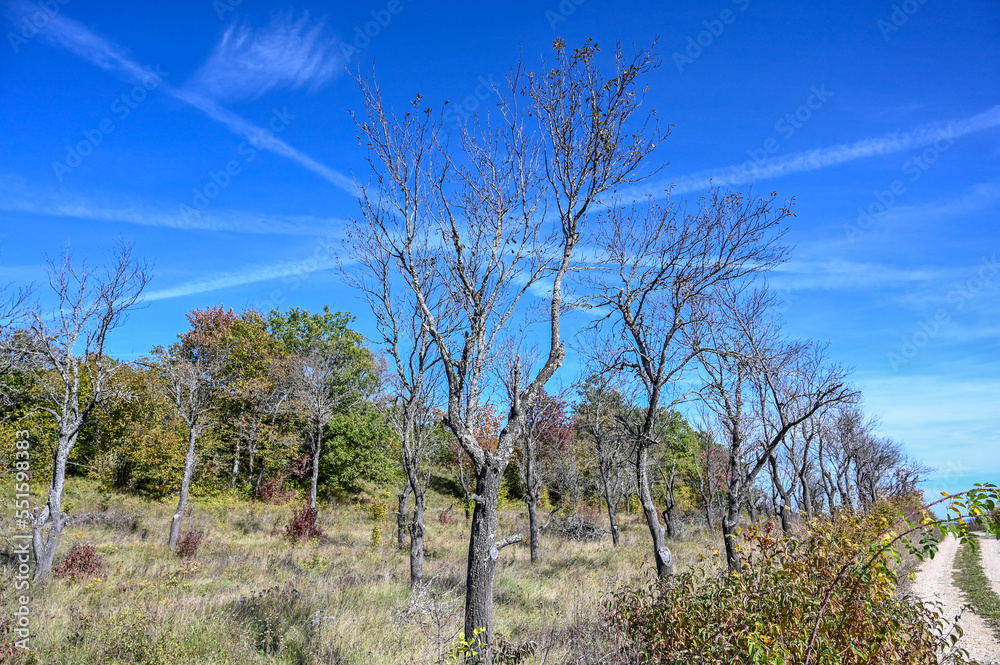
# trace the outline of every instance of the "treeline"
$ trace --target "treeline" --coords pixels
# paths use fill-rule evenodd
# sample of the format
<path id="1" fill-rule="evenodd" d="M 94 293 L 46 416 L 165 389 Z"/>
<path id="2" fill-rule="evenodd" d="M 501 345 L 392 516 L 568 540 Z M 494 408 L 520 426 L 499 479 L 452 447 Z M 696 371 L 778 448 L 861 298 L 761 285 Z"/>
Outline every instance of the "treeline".
<path id="1" fill-rule="evenodd" d="M 400 548 L 411 539 L 414 582 L 421 581 L 424 496 L 433 473 L 441 491 L 452 492 L 469 519 L 477 491 L 473 461 L 446 426 L 441 375 L 428 346 L 392 370 L 393 352 L 370 348 L 347 314 L 333 312 L 230 310 L 217 306 L 188 313 L 189 329 L 177 334 L 177 341 L 130 362 L 105 356 L 105 336 L 123 321 L 145 283 L 145 269 L 124 245 L 108 275 L 129 275 L 131 297 L 87 303 L 88 287 L 100 295 L 109 286 L 96 274 L 79 275 L 69 256 L 51 268 L 63 319 L 54 320 L 28 304 L 27 293 L 8 297 L 4 330 L 3 447 L 9 469 L 15 469 L 17 432 L 27 432 L 33 480 L 61 488 L 66 475 L 96 477 L 108 491 L 131 492 L 157 499 L 180 497 L 168 543 L 176 544 L 189 493 L 240 492 L 267 502 L 303 494 L 314 512 L 319 497 L 351 498 L 367 489 L 395 500 Z M 596 363 L 571 388 L 556 396 L 542 390 L 528 411 L 500 490 L 507 501 L 521 501 L 529 517 L 531 560 L 538 560 L 542 519 L 596 504 L 606 515 L 613 545 L 620 545 L 619 511 L 653 505 L 667 540 L 680 536 L 684 523 L 702 522 L 711 528 L 744 515 L 778 514 L 787 530 L 796 514 L 812 516 L 914 493 L 921 471 L 895 442 L 876 436 L 876 421 L 863 415 L 856 392 L 819 406 L 780 433 L 773 430 L 794 418 L 767 409 L 766 395 L 759 395 L 735 441 L 725 421 L 710 411 L 693 424 L 677 410 L 656 409 L 648 435 L 641 429 L 650 412 L 621 370 Z M 485 449 L 495 448 L 505 419 L 492 404 L 481 404 L 473 420 L 475 435 Z M 419 393 L 401 391 L 401 370 L 421 365 Z M 817 367 L 783 365 L 780 382 L 802 380 L 794 372 Z M 711 407 L 710 376 L 708 367 L 699 404 Z"/>

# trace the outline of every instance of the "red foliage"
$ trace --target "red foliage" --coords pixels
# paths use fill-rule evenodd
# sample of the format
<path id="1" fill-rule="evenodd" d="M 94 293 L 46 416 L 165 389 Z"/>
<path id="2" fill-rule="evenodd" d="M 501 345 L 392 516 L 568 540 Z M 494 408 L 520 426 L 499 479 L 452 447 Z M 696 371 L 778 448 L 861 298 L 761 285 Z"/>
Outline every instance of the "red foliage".
<path id="1" fill-rule="evenodd" d="M 91 577 L 98 577 L 104 574 L 106 567 L 104 560 L 97 552 L 93 545 L 82 543 L 76 543 L 70 549 L 60 563 L 54 567 L 53 574 L 59 578 L 71 578 L 75 581 L 78 576 Z"/>
<path id="2" fill-rule="evenodd" d="M 181 558 L 190 559 L 194 557 L 199 547 L 204 534 L 199 530 L 193 530 L 185 533 L 177 542 L 176 551 Z"/>
<path id="3" fill-rule="evenodd" d="M 294 510 L 292 518 L 286 528 L 286 536 L 294 541 L 311 539 L 312 538 L 322 538 L 322 530 L 316 523 L 318 511 L 306 505 L 299 510 Z"/>
<path id="4" fill-rule="evenodd" d="M 256 495 L 261 501 L 271 504 L 283 504 L 296 495 L 295 490 L 281 491 L 287 476 L 280 475 L 265 479 L 259 484 L 256 490 Z"/>

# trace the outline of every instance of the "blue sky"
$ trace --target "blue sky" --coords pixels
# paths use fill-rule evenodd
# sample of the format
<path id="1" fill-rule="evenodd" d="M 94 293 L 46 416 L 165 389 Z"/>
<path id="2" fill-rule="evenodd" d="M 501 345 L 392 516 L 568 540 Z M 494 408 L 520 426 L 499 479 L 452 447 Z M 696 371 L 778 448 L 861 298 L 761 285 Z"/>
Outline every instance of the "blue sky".
<path id="1" fill-rule="evenodd" d="M 957 490 L 972 481 L 1000 481 L 1000 109 L 1000 6 L 994 0 L 818 3 L 729 0 L 678 3 L 572 0 L 531 3 L 433 3 L 416 0 L 280 5 L 258 0 L 135 3 L 50 0 L 46 3 L 3 2 L 0 77 L 0 283 L 44 281 L 43 254 L 58 254 L 68 241 L 75 255 L 95 262 L 120 234 L 156 266 L 146 304 L 113 339 L 113 353 L 129 358 L 175 338 L 189 310 L 207 305 L 322 308 L 355 312 L 363 331 L 369 318 L 330 268 L 345 220 L 356 212 L 351 179 L 367 177 L 348 110 L 358 107 L 358 94 L 343 68 L 376 62 L 382 87 L 399 103 L 420 92 L 430 103 L 478 108 L 483 81 L 501 77 L 521 54 L 533 66 L 560 36 L 572 46 L 591 36 L 607 49 L 617 41 L 647 45 L 656 37 L 663 64 L 649 79 L 649 103 L 674 130 L 658 156 L 669 163 L 648 187 L 697 197 L 709 180 L 797 199 L 791 233 L 795 256 L 772 279 L 784 297 L 790 334 L 830 341 L 832 356 L 853 367 L 869 410 L 882 415 L 882 430 L 939 471 L 927 488 Z"/>

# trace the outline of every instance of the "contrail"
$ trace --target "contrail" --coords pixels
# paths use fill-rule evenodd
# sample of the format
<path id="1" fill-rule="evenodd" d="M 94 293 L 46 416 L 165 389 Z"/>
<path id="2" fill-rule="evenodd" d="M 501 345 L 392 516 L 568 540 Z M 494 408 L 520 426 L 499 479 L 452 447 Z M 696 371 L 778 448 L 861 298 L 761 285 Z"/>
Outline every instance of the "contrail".
<path id="1" fill-rule="evenodd" d="M 159 87 L 176 99 L 200 111 L 210 118 L 222 124 L 234 133 L 241 136 L 260 149 L 267 150 L 296 162 L 353 196 L 358 192 L 353 179 L 319 162 L 289 145 L 263 128 L 222 107 L 211 99 L 164 83 Z M 76 21 L 61 14 L 53 14 L 41 32 L 52 43 L 107 71 L 116 72 L 131 83 L 139 84 L 149 76 L 151 70 L 130 59 L 124 50 Z M 23 16 L 28 16 L 30 7 L 24 3 L 14 3 L 12 11 Z"/>

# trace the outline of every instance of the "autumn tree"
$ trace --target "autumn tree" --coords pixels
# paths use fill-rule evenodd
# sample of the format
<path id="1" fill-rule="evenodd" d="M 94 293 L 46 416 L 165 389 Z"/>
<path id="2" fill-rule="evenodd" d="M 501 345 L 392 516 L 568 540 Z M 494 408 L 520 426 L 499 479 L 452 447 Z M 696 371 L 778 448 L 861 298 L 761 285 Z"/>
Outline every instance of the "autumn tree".
<path id="1" fill-rule="evenodd" d="M 447 424 L 474 465 L 476 481 L 466 580 L 465 635 L 486 645 L 477 660 L 492 663 L 493 581 L 500 550 L 521 537 L 498 538 L 498 501 L 501 481 L 525 425 L 527 412 L 566 356 L 560 321 L 567 305 L 563 294 L 591 214 L 618 188 L 637 182 L 642 165 L 661 137 L 637 115 L 643 96 L 637 81 L 656 64 L 648 50 L 629 56 L 617 49 L 614 71 L 606 77 L 597 64 L 598 47 L 591 42 L 573 51 L 557 40 L 554 60 L 541 75 L 529 74 L 520 65 L 495 89 L 496 110 L 480 121 L 473 119 L 454 140 L 445 141 L 440 115 L 422 106 L 418 95 L 408 112 L 399 115 L 386 104 L 377 83 L 359 77 L 363 109 L 356 119 L 362 144 L 367 150 L 373 180 L 360 194 L 362 218 L 351 223 L 351 240 L 385 255 L 398 279 L 397 285 L 418 305 L 422 322 L 434 342 L 446 383 Z M 483 447 L 476 438 L 472 421 L 480 405 L 500 398 L 503 385 L 514 387 L 502 404 L 506 417 L 494 451 Z M 529 299 L 539 306 L 547 349 L 533 368 L 520 361 L 518 349 L 527 334 L 518 317 Z M 500 370 L 497 355 L 501 351 L 513 358 L 510 376 Z"/>
<path id="2" fill-rule="evenodd" d="M 48 280 L 54 299 L 52 310 L 33 308 L 30 314 L 31 321 L 20 350 L 28 356 L 27 371 L 33 383 L 35 409 L 48 415 L 56 427 L 56 442 L 51 481 L 44 510 L 34 512 L 32 541 L 36 564 L 34 579 L 46 579 L 50 574 L 67 518 L 61 507 L 69 457 L 83 428 L 99 405 L 116 398 L 121 385 L 112 381 L 123 365 L 107 354 L 109 334 L 124 324 L 130 311 L 137 305 L 149 278 L 148 266 L 133 257 L 133 247 L 123 241 L 111 252 L 103 269 L 92 269 L 83 262 L 74 262 L 68 250 L 59 261 L 49 261 Z"/>
<path id="3" fill-rule="evenodd" d="M 187 315 L 191 328 L 188 332 L 178 335 L 179 340 L 168 348 L 158 347 L 153 350 L 154 363 L 150 365 L 158 375 L 157 387 L 173 407 L 186 428 L 186 449 L 177 509 L 171 520 L 168 542 L 170 548 L 175 548 L 180 532 L 198 456 L 197 444 L 202 434 L 215 423 L 218 412 L 217 398 L 220 377 L 228 359 L 228 350 L 224 339 L 237 318 L 234 312 L 220 307 L 212 307 L 193 311 Z"/>

